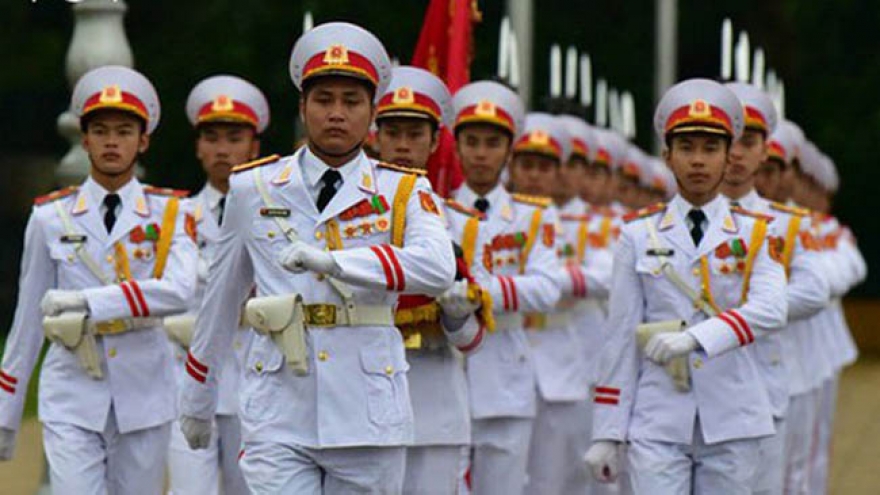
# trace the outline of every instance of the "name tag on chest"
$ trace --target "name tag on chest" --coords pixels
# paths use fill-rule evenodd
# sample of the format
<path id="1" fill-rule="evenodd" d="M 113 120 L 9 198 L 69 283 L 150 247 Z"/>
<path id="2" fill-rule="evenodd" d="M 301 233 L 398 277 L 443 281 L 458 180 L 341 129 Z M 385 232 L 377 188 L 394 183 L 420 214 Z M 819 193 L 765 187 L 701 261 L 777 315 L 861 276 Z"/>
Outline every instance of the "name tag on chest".
<path id="1" fill-rule="evenodd" d="M 659 257 L 669 257 L 673 256 L 675 251 L 673 249 L 665 248 L 651 248 L 647 249 L 646 253 L 648 256 Z"/>
<path id="2" fill-rule="evenodd" d="M 264 207 L 260 209 L 260 215 L 263 217 L 275 217 L 286 218 L 290 216 L 290 209 L 286 208 L 272 207 Z"/>
<path id="3" fill-rule="evenodd" d="M 87 236 L 78 234 L 68 234 L 62 235 L 59 239 L 61 243 L 70 244 L 78 244 L 85 243 L 87 239 Z"/>

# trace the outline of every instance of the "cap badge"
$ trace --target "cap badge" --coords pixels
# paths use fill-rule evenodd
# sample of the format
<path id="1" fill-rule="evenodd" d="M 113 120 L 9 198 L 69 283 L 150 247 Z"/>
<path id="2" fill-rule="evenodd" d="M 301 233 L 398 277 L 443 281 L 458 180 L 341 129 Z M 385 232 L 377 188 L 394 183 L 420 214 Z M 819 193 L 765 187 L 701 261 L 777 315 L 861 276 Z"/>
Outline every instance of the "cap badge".
<path id="1" fill-rule="evenodd" d="M 111 86 L 106 86 L 102 89 L 101 94 L 99 100 L 102 103 L 118 103 L 122 102 L 122 94 L 118 85 L 109 85 Z"/>
<path id="2" fill-rule="evenodd" d="M 393 98 L 393 104 L 410 104 L 414 102 L 414 96 L 412 90 L 408 87 L 399 87 L 394 93 Z"/>
<path id="3" fill-rule="evenodd" d="M 234 108 L 232 99 L 226 95 L 219 95 L 213 100 L 212 107 L 212 111 L 217 112 L 231 111 Z"/>
<path id="4" fill-rule="evenodd" d="M 490 101 L 486 100 L 482 100 L 478 102 L 475 110 L 475 114 L 480 116 L 487 117 L 492 117 L 496 116 L 496 107 L 494 103 Z"/>
<path id="5" fill-rule="evenodd" d="M 689 117 L 699 117 L 697 118 L 707 117 L 711 116 L 711 107 L 705 100 L 699 99 L 693 102 L 690 107 L 689 112 Z"/>
<path id="6" fill-rule="evenodd" d="M 335 44 L 328 47 L 323 58 L 323 62 L 328 65 L 344 65 L 349 63 L 348 50 L 343 44 Z"/>
<path id="7" fill-rule="evenodd" d="M 529 142 L 536 145 L 540 145 L 545 146 L 549 144 L 550 139 L 548 134 L 542 130 L 536 130 L 531 132 L 529 138 Z"/>

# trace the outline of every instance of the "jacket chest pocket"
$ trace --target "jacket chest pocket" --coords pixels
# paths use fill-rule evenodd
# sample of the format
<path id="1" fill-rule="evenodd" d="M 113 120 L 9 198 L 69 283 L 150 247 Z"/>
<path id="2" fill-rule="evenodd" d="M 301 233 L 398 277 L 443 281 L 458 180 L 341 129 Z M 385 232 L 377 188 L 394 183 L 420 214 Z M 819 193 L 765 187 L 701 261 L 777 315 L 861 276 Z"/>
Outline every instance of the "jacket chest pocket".
<path id="1" fill-rule="evenodd" d="M 391 349 L 386 342 L 379 342 L 365 347 L 360 350 L 360 363 L 365 376 L 368 412 L 370 420 L 377 425 L 394 425 L 402 423 L 407 417 L 407 400 L 405 373 L 409 368 L 402 351 L 397 352 Z"/>

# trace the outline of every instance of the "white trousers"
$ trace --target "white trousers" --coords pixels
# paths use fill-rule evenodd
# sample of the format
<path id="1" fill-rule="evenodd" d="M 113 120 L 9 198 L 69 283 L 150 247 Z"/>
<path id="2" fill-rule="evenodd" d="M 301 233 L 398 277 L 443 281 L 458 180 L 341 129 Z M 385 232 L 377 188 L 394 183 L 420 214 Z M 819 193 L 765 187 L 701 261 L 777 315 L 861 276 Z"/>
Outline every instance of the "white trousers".
<path id="1" fill-rule="evenodd" d="M 785 447 L 786 461 L 784 487 L 784 494 L 789 495 L 809 495 L 809 468 L 810 454 L 813 443 L 818 397 L 817 392 L 813 390 L 805 393 L 791 396 L 786 420 L 787 424 Z"/>
<path id="2" fill-rule="evenodd" d="M 237 415 L 217 415 L 214 420 L 211 442 L 206 449 L 194 450 L 190 449 L 177 421 L 172 425 L 168 459 L 169 469 L 170 492 L 174 495 L 219 495 L 222 480 L 222 494 L 227 495 L 245 495 L 249 493 L 238 465 L 238 455 L 241 449 L 240 424 Z"/>
<path id="3" fill-rule="evenodd" d="M 340 495 L 359 494 L 382 495 L 401 495 L 402 491 L 406 454 L 404 447 L 363 447 L 324 449 L 316 449 L 299 446 L 264 442 L 246 442 L 239 465 L 249 488 L 254 495 L 284 494 L 309 495 Z"/>
<path id="4" fill-rule="evenodd" d="M 523 493 L 527 480 L 528 453 L 533 423 L 533 418 L 523 418 L 505 417 L 501 418 L 478 419 L 472 420 L 472 439 L 473 449 L 471 469 L 472 495 L 519 495 Z"/>
<path id="5" fill-rule="evenodd" d="M 835 374 L 832 378 L 825 381 L 819 391 L 817 415 L 815 429 L 814 446 L 811 452 L 809 472 L 810 495 L 825 495 L 828 489 L 831 446 L 839 380 L 839 374 Z"/>
<path id="6" fill-rule="evenodd" d="M 758 463 L 756 471 L 753 491 L 753 495 L 782 495 L 784 488 L 786 461 L 786 454 L 785 450 L 786 442 L 786 432 L 787 422 L 785 418 L 775 418 L 774 423 L 776 434 L 759 439 Z"/>
<path id="7" fill-rule="evenodd" d="M 52 490 L 54 494 L 100 495 L 157 495 L 162 491 L 171 423 L 123 434 L 119 432 L 112 407 L 104 432 L 90 431 L 69 423 L 47 422 L 43 424 L 43 442 L 49 465 Z"/>
<path id="8" fill-rule="evenodd" d="M 705 444 L 697 419 L 692 444 L 688 445 L 654 441 L 637 440 L 631 442 L 628 448 L 629 477 L 634 495 L 751 495 L 755 472 L 758 459 L 759 439 L 734 440 L 710 445 Z"/>
<path id="9" fill-rule="evenodd" d="M 462 473 L 462 446 L 419 446 L 406 448 L 406 468 L 403 489 L 404 495 L 457 495 L 459 492 Z"/>
<path id="10" fill-rule="evenodd" d="M 587 488 L 589 476 L 582 459 L 584 454 L 589 447 L 589 434 L 586 428 L 589 424 L 588 411 L 584 402 L 548 402 L 539 398 L 529 451 L 528 474 L 528 483 L 524 493 L 531 495 L 584 494 Z"/>

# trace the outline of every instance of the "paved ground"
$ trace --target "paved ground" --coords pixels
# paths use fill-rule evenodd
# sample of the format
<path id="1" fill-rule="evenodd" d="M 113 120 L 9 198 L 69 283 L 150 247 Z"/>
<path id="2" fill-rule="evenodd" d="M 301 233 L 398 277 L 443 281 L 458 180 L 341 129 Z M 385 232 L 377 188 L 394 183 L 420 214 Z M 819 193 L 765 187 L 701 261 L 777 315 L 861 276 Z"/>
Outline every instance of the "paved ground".
<path id="1" fill-rule="evenodd" d="M 863 360 L 845 372 L 841 384 L 833 453 L 831 495 L 875 495 L 880 492 L 880 415 L 880 358 Z M 4 495 L 34 495 L 42 475 L 43 466 L 40 429 L 37 421 L 31 420 L 23 425 L 15 460 L 10 463 L 0 463 L 0 491 Z"/>

